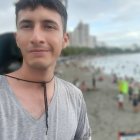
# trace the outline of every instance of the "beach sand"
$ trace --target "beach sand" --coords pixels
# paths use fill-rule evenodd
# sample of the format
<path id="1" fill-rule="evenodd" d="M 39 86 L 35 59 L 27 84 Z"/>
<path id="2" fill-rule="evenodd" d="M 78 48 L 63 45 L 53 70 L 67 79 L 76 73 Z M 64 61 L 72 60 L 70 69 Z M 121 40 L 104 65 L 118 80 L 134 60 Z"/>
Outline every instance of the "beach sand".
<path id="1" fill-rule="evenodd" d="M 117 99 L 116 99 L 118 92 L 117 85 L 112 83 L 112 79 L 111 76 L 109 76 L 102 74 L 105 80 L 101 81 L 97 81 L 97 85 L 96 90 L 91 90 L 84 93 L 83 94 L 84 98 L 86 102 L 88 115 L 92 132 L 92 140 L 118 140 L 118 132 L 123 132 L 121 131 L 128 132 L 135 132 L 140 131 L 140 113 L 134 113 L 133 110 L 131 102 L 128 99 L 128 95 L 125 95 L 124 108 L 124 110 L 118 110 L 117 105 Z M 73 81 L 75 77 L 78 77 L 80 81 L 85 80 L 89 88 L 92 89 L 92 72 L 86 68 L 81 67 L 82 63 L 81 64 L 82 60 L 81 59 L 79 60 L 71 61 L 64 63 L 59 64 L 57 68 L 57 72 L 59 72 L 59 77 L 71 82 Z M 98 74 L 96 76 L 97 79 L 101 74 Z"/>

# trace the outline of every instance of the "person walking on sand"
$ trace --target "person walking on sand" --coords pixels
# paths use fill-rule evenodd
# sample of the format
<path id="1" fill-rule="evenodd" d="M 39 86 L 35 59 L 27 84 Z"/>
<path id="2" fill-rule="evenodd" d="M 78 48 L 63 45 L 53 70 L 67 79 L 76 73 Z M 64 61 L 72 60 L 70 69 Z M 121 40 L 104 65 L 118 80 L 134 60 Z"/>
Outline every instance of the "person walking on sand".
<path id="1" fill-rule="evenodd" d="M 0 137 L 1 140 L 89 140 L 91 136 L 91 132 L 87 115 L 86 107 L 84 99 L 81 91 L 76 87 L 74 85 L 55 76 L 54 77 L 54 73 L 56 62 L 61 53 L 62 49 L 66 47 L 68 43 L 68 36 L 66 32 L 67 14 L 66 10 L 62 3 L 58 0 L 18 0 L 15 5 L 16 10 L 16 23 L 17 29 L 15 37 L 18 46 L 22 54 L 23 58 L 23 62 L 21 67 L 17 70 L 11 73 L 4 75 L 0 76 Z"/>

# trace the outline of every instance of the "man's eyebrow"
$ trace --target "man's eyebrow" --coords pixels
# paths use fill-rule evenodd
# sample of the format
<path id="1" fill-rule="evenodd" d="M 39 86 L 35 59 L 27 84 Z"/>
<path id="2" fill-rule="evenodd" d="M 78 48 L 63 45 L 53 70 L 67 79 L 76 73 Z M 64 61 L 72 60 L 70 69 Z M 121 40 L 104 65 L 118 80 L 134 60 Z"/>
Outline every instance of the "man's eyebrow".
<path id="1" fill-rule="evenodd" d="M 20 21 L 19 20 L 19 25 L 26 23 L 32 23 L 32 21 L 30 20 L 24 19 Z"/>
<path id="2" fill-rule="evenodd" d="M 46 19 L 48 20 L 43 20 L 43 23 L 47 23 L 51 24 L 58 25 L 58 23 L 52 20 Z"/>

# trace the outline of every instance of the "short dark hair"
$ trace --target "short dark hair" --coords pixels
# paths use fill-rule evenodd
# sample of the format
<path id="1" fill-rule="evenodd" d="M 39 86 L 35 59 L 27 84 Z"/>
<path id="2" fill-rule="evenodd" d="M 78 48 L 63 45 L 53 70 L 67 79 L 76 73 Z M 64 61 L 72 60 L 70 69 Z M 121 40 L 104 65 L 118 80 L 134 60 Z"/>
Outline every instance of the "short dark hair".
<path id="1" fill-rule="evenodd" d="M 66 32 L 67 24 L 67 12 L 65 6 L 59 1 L 61 0 L 18 0 L 15 4 L 15 11 L 16 17 L 16 21 L 17 23 L 18 15 L 19 11 L 22 10 L 26 9 L 27 8 L 31 8 L 33 10 L 39 6 L 40 5 L 44 7 L 46 7 L 50 9 L 54 10 L 59 13 L 62 19 L 63 28 L 63 32 Z"/>

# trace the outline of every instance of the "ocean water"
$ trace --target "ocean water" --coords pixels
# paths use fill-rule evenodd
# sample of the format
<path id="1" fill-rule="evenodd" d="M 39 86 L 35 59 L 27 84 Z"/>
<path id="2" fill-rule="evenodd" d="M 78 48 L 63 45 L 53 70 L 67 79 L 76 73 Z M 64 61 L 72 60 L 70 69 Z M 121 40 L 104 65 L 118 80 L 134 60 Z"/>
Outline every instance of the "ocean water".
<path id="1" fill-rule="evenodd" d="M 125 76 L 134 78 L 136 81 L 140 81 L 140 53 L 136 53 L 138 54 L 126 54 L 120 55 L 108 56 L 98 57 L 88 60 L 87 64 L 95 67 L 96 68 L 100 68 L 102 69 L 104 73 L 108 74 L 112 74 L 113 73 L 117 75 L 119 77 L 120 77 L 124 78 Z"/>

